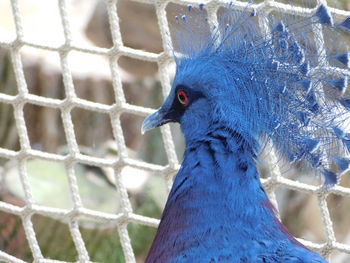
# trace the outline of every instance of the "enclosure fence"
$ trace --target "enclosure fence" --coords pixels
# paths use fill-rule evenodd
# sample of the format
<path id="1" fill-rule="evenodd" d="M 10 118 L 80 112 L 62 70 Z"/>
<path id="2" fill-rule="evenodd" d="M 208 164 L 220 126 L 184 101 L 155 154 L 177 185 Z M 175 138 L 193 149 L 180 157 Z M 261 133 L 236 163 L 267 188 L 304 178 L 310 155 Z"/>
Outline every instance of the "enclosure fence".
<path id="1" fill-rule="evenodd" d="M 44 258 L 38 243 L 32 221 L 32 216 L 37 214 L 66 220 L 69 224 L 69 229 L 77 251 L 79 262 L 91 262 L 80 231 L 78 220 L 82 216 L 102 222 L 114 223 L 118 230 L 126 262 L 136 262 L 127 228 L 129 222 L 156 227 L 160 220 L 139 215 L 133 212 L 126 188 L 121 180 L 120 172 L 123 167 L 129 166 L 148 171 L 161 173 L 167 180 L 170 186 L 179 166 L 169 126 L 161 127 L 162 136 L 168 160 L 168 164 L 164 166 L 152 164 L 131 158 L 127 152 L 120 119 L 120 115 L 125 112 L 144 117 L 152 113 L 153 109 L 138 106 L 127 103 L 123 92 L 121 79 L 117 61 L 120 56 L 125 56 L 144 61 L 156 62 L 159 67 L 159 75 L 164 97 L 169 92 L 171 85 L 169 74 L 169 65 L 173 62 L 171 38 L 166 13 L 166 6 L 170 3 L 198 6 L 199 2 L 190 0 L 186 1 L 178 0 L 144 0 L 140 1 L 154 6 L 162 38 L 163 52 L 157 54 L 131 48 L 123 45 L 119 25 L 116 0 L 106 0 L 110 28 L 113 44 L 112 48 L 85 47 L 74 45 L 70 25 L 70 19 L 67 14 L 65 0 L 52 1 L 52 5 L 56 5 L 60 13 L 61 22 L 64 33 L 65 43 L 51 46 L 26 40 L 25 33 L 23 29 L 18 0 L 11 0 L 12 11 L 16 30 L 16 37 L 13 41 L 7 42 L 0 37 L 0 47 L 10 52 L 16 80 L 18 93 L 12 96 L 0 92 L 0 102 L 8 104 L 13 106 L 16 125 L 20 141 L 20 150 L 16 151 L 0 148 L 0 157 L 10 160 L 15 160 L 19 169 L 22 186 L 25 194 L 25 205 L 21 207 L 0 201 L 0 210 L 21 217 L 27 239 L 35 262 L 64 262 Z M 107 105 L 78 98 L 75 92 L 72 76 L 68 61 L 70 51 L 77 51 L 106 57 L 109 61 L 110 71 L 115 97 L 115 104 Z M 36 204 L 33 198 L 32 187 L 29 182 L 26 167 L 27 158 L 36 158 L 63 163 L 67 173 L 71 196 L 74 206 L 71 210 L 60 209 Z M 66 96 L 63 100 L 44 97 L 29 93 L 24 75 L 20 49 L 25 46 L 52 51 L 59 54 Z M 80 163 L 113 168 L 116 183 L 122 208 L 122 212 L 118 214 L 113 214 L 96 211 L 84 207 L 80 196 L 74 168 L 75 163 Z M 72 120 L 71 111 L 76 107 L 96 112 L 108 114 L 112 125 L 114 137 L 118 147 L 118 157 L 117 161 L 90 156 L 79 151 Z M 350 254 L 350 245 L 338 242 L 335 236 L 326 200 L 328 194 L 333 194 L 350 197 L 350 188 L 338 186 L 327 190 L 321 187 L 298 182 L 281 176 L 278 168 L 274 168 L 269 178 L 261 180 L 270 197 L 274 200 L 275 189 L 280 186 L 307 193 L 317 196 L 318 203 L 320 208 L 327 239 L 325 243 L 318 244 L 305 240 L 300 240 L 303 244 L 327 257 L 334 251 L 338 251 Z M 69 151 L 67 155 L 54 154 L 33 149 L 30 144 L 23 109 L 26 103 L 60 110 Z M 251 5 L 252 8 L 269 12 L 277 8 L 282 12 L 303 15 L 310 15 L 316 9 L 306 9 L 276 2 L 267 0 L 261 3 Z M 228 2 L 220 0 L 204 1 L 208 13 L 209 23 L 215 24 L 218 10 L 220 6 L 225 6 Z M 0 261 L 20 263 L 24 261 L 0 250 Z M 346 18 L 350 13 L 338 9 L 330 8 L 333 15 Z M 233 9 L 242 10 L 246 4 L 235 0 L 232 5 Z M 322 29 L 316 28 L 319 42 L 322 46 Z M 319 0 L 319 4 L 327 2 Z"/>

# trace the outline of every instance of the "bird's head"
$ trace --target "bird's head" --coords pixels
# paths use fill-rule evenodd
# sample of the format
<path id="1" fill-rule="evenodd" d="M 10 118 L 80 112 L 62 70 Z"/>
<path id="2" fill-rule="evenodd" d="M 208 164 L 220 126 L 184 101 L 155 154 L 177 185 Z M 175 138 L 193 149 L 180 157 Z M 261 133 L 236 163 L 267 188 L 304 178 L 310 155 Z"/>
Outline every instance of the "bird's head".
<path id="1" fill-rule="evenodd" d="M 176 73 L 170 93 L 161 107 L 154 113 L 145 119 L 142 128 L 143 132 L 170 122 L 179 122 L 187 142 L 199 140 L 214 129 L 221 128 L 228 128 L 238 134 L 256 151 L 260 150 L 265 132 L 271 130 L 276 125 L 267 108 L 271 100 L 271 94 L 266 93 L 265 80 L 272 77 L 271 71 L 267 73 L 260 70 L 264 63 L 270 65 L 274 54 L 266 47 L 259 49 L 252 48 L 252 43 L 258 38 L 257 46 L 261 44 L 263 37 L 258 26 L 249 14 L 240 17 L 231 9 L 223 20 L 211 31 L 206 28 L 208 18 L 197 13 L 191 18 L 182 19 L 183 23 L 175 38 L 175 49 Z M 247 18 L 243 27 L 239 30 L 233 26 L 236 20 Z"/>
<path id="2" fill-rule="evenodd" d="M 154 113 L 145 119 L 141 130 L 145 131 L 157 127 L 169 122 L 179 122 L 187 142 L 192 141 L 196 141 L 216 127 L 226 127 L 241 133 L 240 127 L 247 126 L 241 124 L 248 121 L 244 116 L 243 110 L 244 106 L 240 100 L 244 95 L 240 90 L 244 88 L 238 76 L 234 77 L 232 75 L 233 66 L 227 67 L 225 59 L 222 59 L 222 54 L 213 55 L 208 49 L 191 57 L 183 58 L 178 62 L 176 74 L 171 91 L 162 106 Z"/>

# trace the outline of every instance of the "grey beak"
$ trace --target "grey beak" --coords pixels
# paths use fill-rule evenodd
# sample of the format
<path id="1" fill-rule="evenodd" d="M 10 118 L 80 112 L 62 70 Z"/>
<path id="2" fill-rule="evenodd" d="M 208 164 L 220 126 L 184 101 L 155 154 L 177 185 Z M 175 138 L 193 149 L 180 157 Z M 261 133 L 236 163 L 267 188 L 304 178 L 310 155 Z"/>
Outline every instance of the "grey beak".
<path id="1" fill-rule="evenodd" d="M 154 113 L 150 115 L 144 120 L 142 125 L 141 132 L 143 134 L 147 131 L 160 126 L 166 123 L 172 121 L 170 120 L 164 119 L 164 113 L 160 110 L 159 110 Z"/>

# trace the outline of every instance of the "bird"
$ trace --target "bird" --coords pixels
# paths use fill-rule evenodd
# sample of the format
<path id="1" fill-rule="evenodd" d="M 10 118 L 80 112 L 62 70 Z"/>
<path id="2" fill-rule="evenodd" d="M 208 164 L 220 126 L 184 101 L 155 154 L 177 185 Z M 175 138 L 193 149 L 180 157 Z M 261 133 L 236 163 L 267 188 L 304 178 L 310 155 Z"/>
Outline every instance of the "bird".
<path id="1" fill-rule="evenodd" d="M 142 125 L 142 133 L 173 121 L 179 123 L 185 139 L 184 157 L 170 192 L 153 242 L 145 262 L 150 263 L 214 262 L 295 263 L 321 263 L 328 262 L 323 257 L 307 248 L 291 235 L 281 222 L 261 183 L 258 169 L 259 155 L 267 145 L 272 145 L 279 162 L 285 163 L 292 167 L 298 165 L 323 179 L 323 187 L 326 191 L 339 182 L 340 176 L 349 170 L 350 133 L 346 132 L 346 120 L 349 115 L 350 97 L 346 92 L 350 65 L 350 58 L 344 38 L 350 31 L 350 17 L 336 24 L 330 10 L 324 3 L 308 9 L 304 17 L 291 14 L 267 13 L 259 9 L 259 4 L 234 2 L 228 4 L 217 23 L 209 25 L 204 3 L 200 4 L 194 13 L 194 7 L 190 5 L 184 16 L 176 16 L 174 22 L 177 27 L 174 41 L 176 72 L 169 95 L 159 109 L 145 119 Z M 235 9 L 235 5 L 245 6 L 239 10 Z M 324 32 L 324 38 L 316 32 Z"/>

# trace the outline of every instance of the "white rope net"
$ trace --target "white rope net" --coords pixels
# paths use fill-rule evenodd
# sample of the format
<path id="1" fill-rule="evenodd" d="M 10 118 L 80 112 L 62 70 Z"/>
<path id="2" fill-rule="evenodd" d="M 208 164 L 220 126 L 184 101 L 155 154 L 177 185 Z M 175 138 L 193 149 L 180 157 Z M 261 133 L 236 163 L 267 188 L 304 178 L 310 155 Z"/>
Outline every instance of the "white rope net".
<path id="1" fill-rule="evenodd" d="M 19 169 L 20 179 L 25 197 L 25 205 L 21 207 L 0 200 L 0 211 L 15 215 L 21 218 L 26 237 L 35 262 L 65 262 L 45 258 L 39 245 L 32 220 L 33 215 L 42 215 L 64 220 L 68 222 L 69 228 L 78 256 L 78 262 L 90 262 L 90 258 L 79 227 L 79 218 L 86 218 L 115 225 L 118 231 L 122 248 L 126 262 L 136 262 L 127 227 L 130 222 L 153 227 L 157 227 L 159 220 L 137 214 L 133 211 L 126 188 L 121 179 L 120 173 L 124 166 L 128 166 L 164 175 L 170 186 L 179 166 L 169 125 L 160 128 L 168 162 L 165 166 L 144 162 L 129 156 L 126 147 L 120 117 L 122 113 L 128 113 L 144 117 L 152 113 L 153 109 L 143 107 L 127 103 L 123 91 L 119 68 L 117 63 L 119 57 L 125 56 L 140 60 L 158 63 L 159 76 L 164 96 L 170 89 L 171 82 L 169 74 L 169 66 L 173 63 L 171 46 L 171 40 L 167 18 L 166 7 L 170 2 L 184 6 L 190 4 L 197 6 L 199 2 L 191 0 L 186 1 L 178 0 L 165 1 L 161 0 L 144 0 L 140 1 L 154 6 L 162 39 L 163 52 L 157 54 L 124 46 L 120 31 L 116 0 L 106 0 L 110 30 L 113 43 L 112 48 L 87 47 L 75 45 L 70 25 L 70 18 L 67 13 L 67 4 L 65 0 L 52 1 L 51 5 L 57 5 L 64 34 L 64 43 L 50 46 L 42 43 L 37 43 L 27 40 L 23 27 L 19 0 L 10 0 L 14 20 L 16 37 L 11 41 L 6 41 L 0 36 L 0 48 L 9 50 L 16 80 L 18 93 L 12 96 L 4 93 L 0 93 L 0 102 L 13 106 L 15 122 L 20 142 L 20 150 L 16 151 L 0 148 L 0 157 L 10 160 L 15 160 Z M 105 57 L 109 60 L 110 75 L 115 96 L 115 103 L 111 105 L 94 102 L 79 98 L 76 94 L 68 58 L 71 51 L 76 51 Z M 277 168 L 270 172 L 271 176 L 263 180 L 264 185 L 272 200 L 275 200 L 274 193 L 279 186 L 316 196 L 321 213 L 325 232 L 327 237 L 325 243 L 316 243 L 306 240 L 299 240 L 306 246 L 319 252 L 324 256 L 329 257 L 331 253 L 336 251 L 350 254 L 350 244 L 341 243 L 336 239 L 326 199 L 331 194 L 350 197 L 350 188 L 337 186 L 326 192 L 322 187 L 311 185 L 282 177 Z M 55 52 L 59 55 L 66 97 L 62 100 L 35 95 L 30 93 L 25 79 L 20 50 L 26 46 L 37 49 L 42 49 Z M 72 209 L 60 209 L 36 204 L 33 195 L 32 186 L 29 181 L 26 163 L 31 158 L 47 160 L 64 164 L 67 174 L 73 207 Z M 91 156 L 80 152 L 75 134 L 75 128 L 72 121 L 71 112 L 76 107 L 109 115 L 113 131 L 114 138 L 118 147 L 118 160 L 112 160 Z M 84 207 L 80 194 L 74 167 L 76 163 L 112 168 L 121 206 L 121 212 L 117 214 L 100 212 Z M 55 109 L 60 111 L 67 143 L 69 151 L 67 155 L 62 155 L 40 151 L 32 148 L 29 139 L 24 114 L 24 107 L 26 103 Z M 313 11 L 267 0 L 255 6 L 269 12 L 277 8 L 283 12 L 304 15 Z M 215 23 L 217 12 L 220 6 L 225 6 L 226 2 L 221 0 L 215 0 L 205 3 L 210 23 Z M 0 250 L 0 261 L 20 263 L 25 261 Z M 350 13 L 342 10 L 330 8 L 334 16 L 346 18 Z M 244 2 L 233 2 L 233 8 L 241 9 Z M 322 29 L 317 33 L 322 37 Z"/>

